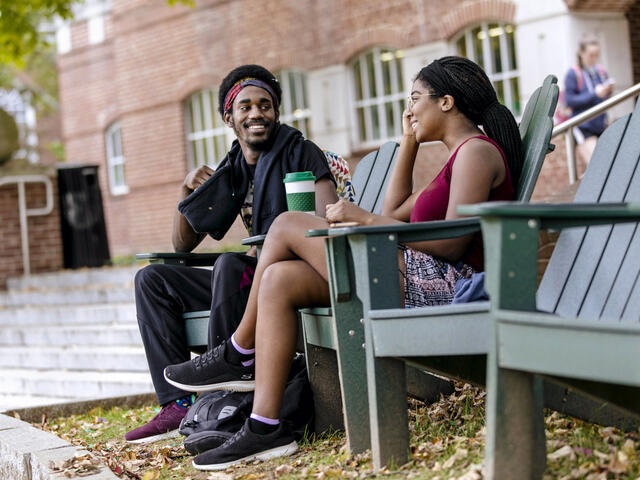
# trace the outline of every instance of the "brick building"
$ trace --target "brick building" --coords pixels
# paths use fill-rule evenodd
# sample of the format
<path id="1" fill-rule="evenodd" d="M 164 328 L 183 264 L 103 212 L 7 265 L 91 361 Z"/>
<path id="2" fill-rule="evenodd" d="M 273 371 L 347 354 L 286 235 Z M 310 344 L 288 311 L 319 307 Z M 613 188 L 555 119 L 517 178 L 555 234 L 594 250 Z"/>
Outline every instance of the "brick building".
<path id="1" fill-rule="evenodd" d="M 449 54 L 464 54 L 484 65 L 502 100 L 516 115 L 546 74 L 553 73 L 560 78 L 575 61 L 575 49 L 582 33 L 596 33 L 602 40 L 602 61 L 617 80 L 616 91 L 624 90 L 640 79 L 640 29 L 629 29 L 640 21 L 640 0 L 388 0 L 231 0 L 197 0 L 195 8 L 167 6 L 163 0 L 92 0 L 73 22 L 58 29 L 60 95 L 66 153 L 69 162 L 98 164 L 111 251 L 116 254 L 169 249 L 172 217 L 181 183 L 188 170 L 203 162 L 215 166 L 234 137 L 217 115 L 217 87 L 226 72 L 243 63 L 259 63 L 279 74 L 285 95 L 281 111 L 281 120 L 296 125 L 320 146 L 341 153 L 355 169 L 359 158 L 385 141 L 399 138 L 401 113 L 412 76 L 432 59 Z M 561 154 L 555 154 L 545 165 L 536 195 L 539 199 L 565 187 L 567 175 Z M 422 147 L 415 185 L 423 185 L 438 171 L 446 153 L 440 145 Z M 236 243 L 244 235 L 238 223 L 223 242 Z M 611 112 L 615 116 L 630 110 L 627 104 Z"/>

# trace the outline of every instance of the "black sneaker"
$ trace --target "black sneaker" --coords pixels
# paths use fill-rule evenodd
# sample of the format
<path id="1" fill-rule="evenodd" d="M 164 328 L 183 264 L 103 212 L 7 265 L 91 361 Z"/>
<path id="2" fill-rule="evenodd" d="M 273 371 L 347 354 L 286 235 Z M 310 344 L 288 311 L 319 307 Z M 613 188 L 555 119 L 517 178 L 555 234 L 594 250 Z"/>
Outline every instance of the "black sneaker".
<path id="1" fill-rule="evenodd" d="M 227 441 L 219 447 L 207 451 L 196 456 L 192 463 L 196 470 L 223 470 L 232 465 L 245 461 L 250 461 L 255 459 L 264 460 L 293 454 L 297 451 L 298 447 L 293 435 L 289 432 L 287 427 L 281 423 L 275 432 L 265 435 L 260 435 L 252 432 L 249 427 L 249 420 L 247 420 L 241 429 L 237 432 Z"/>
<path id="2" fill-rule="evenodd" d="M 226 341 L 220 345 L 188 361 L 179 364 L 167 366 L 164 370 L 164 377 L 168 383 L 186 391 L 195 392 L 202 392 L 220 390 L 238 391 L 242 392 L 253 391 L 255 386 L 254 373 L 254 366 L 233 365 L 225 359 Z"/>

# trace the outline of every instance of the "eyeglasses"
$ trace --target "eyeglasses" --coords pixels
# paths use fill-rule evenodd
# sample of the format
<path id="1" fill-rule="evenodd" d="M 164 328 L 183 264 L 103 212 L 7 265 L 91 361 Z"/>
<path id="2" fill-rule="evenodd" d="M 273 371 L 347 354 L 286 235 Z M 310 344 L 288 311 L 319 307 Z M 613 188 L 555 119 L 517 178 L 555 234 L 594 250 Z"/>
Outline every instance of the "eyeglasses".
<path id="1" fill-rule="evenodd" d="M 436 97 L 440 96 L 434 93 L 415 93 L 413 94 L 408 96 L 407 100 L 407 104 L 408 108 L 412 108 L 415 104 L 422 96 Z"/>

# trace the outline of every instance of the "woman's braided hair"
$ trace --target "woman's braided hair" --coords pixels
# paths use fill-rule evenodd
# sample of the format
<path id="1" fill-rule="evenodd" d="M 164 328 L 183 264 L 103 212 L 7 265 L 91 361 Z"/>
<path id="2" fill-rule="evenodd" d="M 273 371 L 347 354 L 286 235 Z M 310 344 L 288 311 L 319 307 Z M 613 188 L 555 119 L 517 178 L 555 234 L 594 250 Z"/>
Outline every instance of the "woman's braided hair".
<path id="1" fill-rule="evenodd" d="M 496 93 L 489 79 L 481 67 L 466 58 L 454 56 L 448 56 L 434 61 L 419 72 L 416 78 L 421 81 L 435 94 L 440 97 L 449 95 L 453 97 L 458 110 L 477 125 L 481 125 L 485 133 L 501 147 L 505 154 L 509 167 L 514 187 L 516 186 L 521 173 L 523 159 L 521 138 L 517 124 L 511 112 L 504 106 L 499 103 Z"/>

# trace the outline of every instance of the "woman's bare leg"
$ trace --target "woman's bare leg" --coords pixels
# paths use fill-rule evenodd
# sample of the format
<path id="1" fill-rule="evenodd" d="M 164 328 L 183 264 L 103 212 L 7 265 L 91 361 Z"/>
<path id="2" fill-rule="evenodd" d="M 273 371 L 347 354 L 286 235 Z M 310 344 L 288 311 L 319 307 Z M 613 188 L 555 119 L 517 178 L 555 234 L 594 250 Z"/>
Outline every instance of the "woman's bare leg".
<path id="1" fill-rule="evenodd" d="M 242 319 L 234 335 L 234 339 L 241 347 L 249 349 L 255 347 L 256 321 L 258 310 L 258 299 L 264 273 L 269 266 L 278 262 L 300 259 L 310 267 L 326 284 L 327 278 L 326 257 L 324 251 L 324 239 L 305 237 L 306 230 L 327 227 L 327 222 L 322 218 L 299 212 L 286 212 L 278 217 L 271 226 L 262 249 L 255 273 L 246 309 Z M 288 286 L 292 286 L 293 279 Z"/>
<path id="2" fill-rule="evenodd" d="M 297 309 L 306 306 L 326 306 L 330 304 L 329 289 L 326 280 L 307 263 L 301 260 L 291 260 L 274 263 L 265 269 L 258 297 L 258 312 L 255 337 L 256 351 L 255 376 L 256 380 L 254 398 L 253 413 L 269 418 L 278 418 L 285 386 L 295 351 L 298 327 Z"/>

